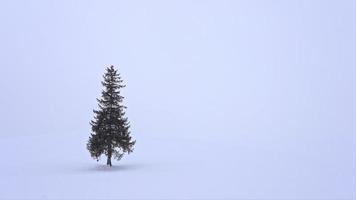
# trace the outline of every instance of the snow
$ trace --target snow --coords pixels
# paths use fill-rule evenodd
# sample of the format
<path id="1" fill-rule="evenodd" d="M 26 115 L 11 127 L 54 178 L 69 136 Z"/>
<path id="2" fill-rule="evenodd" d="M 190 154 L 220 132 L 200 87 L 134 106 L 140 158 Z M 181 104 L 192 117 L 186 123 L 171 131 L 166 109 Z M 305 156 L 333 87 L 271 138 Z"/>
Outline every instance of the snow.
<path id="1" fill-rule="evenodd" d="M 43 198 L 58 199 L 91 199 L 100 198 L 131 199 L 152 198 L 156 199 L 177 198 L 274 198 L 326 198 L 353 198 L 352 179 L 348 174 L 338 170 L 349 170 L 347 166 L 341 166 L 333 161 L 341 161 L 332 155 L 327 159 L 318 157 L 313 149 L 301 149 L 296 152 L 296 147 L 279 144 L 271 146 L 271 142 L 266 138 L 255 138 L 246 135 L 238 140 L 222 138 L 199 139 L 192 137 L 152 137 L 143 134 L 136 135 L 137 143 L 135 151 L 131 154 L 126 156 L 119 162 L 113 162 L 114 166 L 110 168 L 105 165 L 105 159 L 101 159 L 98 163 L 90 158 L 85 146 L 89 134 L 70 133 L 65 134 L 9 137 L 0 139 L 0 150 L 3 155 L 8 155 L 6 160 L 2 161 L 0 168 L 0 199 L 7 199 L 16 198 L 23 199 Z"/>
<path id="2" fill-rule="evenodd" d="M 0 199 L 93 199 L 97 198 L 148 199 L 189 199 L 356 199 L 356 103 L 356 46 L 355 1 L 349 0 L 220 0 L 130 1 L 110 0 L 104 1 L 72 0 L 50 1 L 0 0 L 0 154 Z M 90 158 L 85 146 L 90 133 L 89 122 L 97 105 L 96 98 L 100 97 L 102 76 L 109 65 L 117 67 L 124 81 L 123 95 L 133 138 L 137 140 L 135 151 L 110 168 L 106 167 L 104 157 L 99 163 Z"/>

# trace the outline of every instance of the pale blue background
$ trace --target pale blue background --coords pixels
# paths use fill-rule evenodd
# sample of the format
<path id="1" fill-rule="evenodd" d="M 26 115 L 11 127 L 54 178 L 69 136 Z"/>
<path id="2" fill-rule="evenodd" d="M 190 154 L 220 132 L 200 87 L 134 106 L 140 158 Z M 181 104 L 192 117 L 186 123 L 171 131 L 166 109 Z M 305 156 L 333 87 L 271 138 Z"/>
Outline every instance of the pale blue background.
<path id="1" fill-rule="evenodd" d="M 59 134 L 66 132 L 90 133 L 89 121 L 92 117 L 92 109 L 96 107 L 95 98 L 100 95 L 100 80 L 105 68 L 111 64 L 118 66 L 127 86 L 124 91 L 127 114 L 132 124 L 132 132 L 139 142 L 141 135 L 195 138 L 223 138 L 246 142 L 256 142 L 256 150 L 266 148 L 293 158 L 295 163 L 315 175 L 314 186 L 300 191 L 315 197 L 331 196 L 336 197 L 355 198 L 355 53 L 355 0 L 291 0 L 201 1 L 197 0 L 157 1 L 24 1 L 0 0 L 0 109 L 0 139 L 20 135 Z"/>

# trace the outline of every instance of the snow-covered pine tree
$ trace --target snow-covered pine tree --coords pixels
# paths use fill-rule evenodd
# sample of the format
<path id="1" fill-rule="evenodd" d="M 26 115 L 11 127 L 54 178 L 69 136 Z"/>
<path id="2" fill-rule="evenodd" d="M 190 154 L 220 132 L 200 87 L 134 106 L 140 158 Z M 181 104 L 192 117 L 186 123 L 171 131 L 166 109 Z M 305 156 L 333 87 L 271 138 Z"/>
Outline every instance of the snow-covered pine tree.
<path id="1" fill-rule="evenodd" d="M 103 154 L 107 156 L 107 165 L 112 166 L 111 159 L 113 157 L 120 160 L 125 153 L 130 153 L 133 151 L 133 147 L 136 141 L 133 141 L 130 135 L 129 127 L 130 127 L 128 120 L 125 116 L 125 111 L 126 107 L 122 105 L 122 102 L 124 97 L 120 95 L 120 89 L 124 87 L 120 75 L 114 67 L 115 66 L 111 66 L 106 69 L 106 73 L 103 75 L 104 81 L 102 81 L 103 88 L 101 99 L 97 99 L 99 108 L 100 109 L 92 111 L 95 113 L 94 119 L 90 123 L 92 127 L 92 132 L 88 142 L 87 147 L 92 157 L 98 161 L 101 155 Z"/>

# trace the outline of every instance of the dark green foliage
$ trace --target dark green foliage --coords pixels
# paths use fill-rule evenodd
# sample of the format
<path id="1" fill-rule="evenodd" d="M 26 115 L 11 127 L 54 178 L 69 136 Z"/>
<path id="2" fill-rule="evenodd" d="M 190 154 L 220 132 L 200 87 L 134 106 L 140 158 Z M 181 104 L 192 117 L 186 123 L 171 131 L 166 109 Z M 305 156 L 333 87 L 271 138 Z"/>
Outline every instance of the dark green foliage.
<path id="1" fill-rule="evenodd" d="M 107 70 L 103 77 L 105 81 L 102 81 L 103 88 L 101 99 L 97 99 L 99 108 L 98 110 L 94 110 L 95 115 L 94 119 L 90 123 L 92 127 L 92 132 L 87 144 L 87 148 L 94 159 L 99 160 L 100 156 L 103 154 L 107 156 L 107 165 L 111 165 L 111 159 L 113 155 L 119 161 L 125 153 L 130 153 L 133 151 L 133 147 L 135 143 L 131 138 L 129 128 L 130 126 L 128 120 L 125 116 L 125 111 L 126 107 L 122 105 L 123 98 L 120 94 L 120 89 L 124 87 L 120 76 L 112 65 Z"/>

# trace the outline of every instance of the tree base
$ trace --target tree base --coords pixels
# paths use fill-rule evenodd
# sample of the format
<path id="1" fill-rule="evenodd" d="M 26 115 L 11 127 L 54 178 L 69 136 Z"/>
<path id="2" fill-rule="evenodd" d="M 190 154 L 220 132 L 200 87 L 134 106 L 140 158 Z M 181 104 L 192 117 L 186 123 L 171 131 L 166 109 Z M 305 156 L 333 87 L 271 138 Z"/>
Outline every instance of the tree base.
<path id="1" fill-rule="evenodd" d="M 112 167 L 111 158 L 108 158 L 107 160 L 107 164 L 108 166 Z"/>

